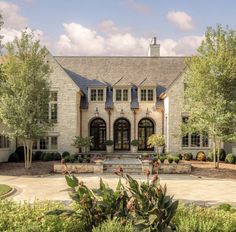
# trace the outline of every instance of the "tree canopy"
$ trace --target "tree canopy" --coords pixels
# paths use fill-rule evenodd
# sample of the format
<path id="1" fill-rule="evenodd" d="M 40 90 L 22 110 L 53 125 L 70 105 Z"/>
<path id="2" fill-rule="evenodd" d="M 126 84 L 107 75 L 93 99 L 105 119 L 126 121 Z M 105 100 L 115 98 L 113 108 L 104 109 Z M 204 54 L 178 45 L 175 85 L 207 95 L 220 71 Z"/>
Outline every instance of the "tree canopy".
<path id="1" fill-rule="evenodd" d="M 9 129 L 6 134 L 12 138 L 21 138 L 27 151 L 28 148 L 30 152 L 30 160 L 32 160 L 32 140 L 44 135 L 47 130 L 49 129 L 50 125 L 48 118 L 48 114 L 50 91 L 50 84 L 48 80 L 48 76 L 50 72 L 50 67 L 46 58 L 48 52 L 45 47 L 40 47 L 40 41 L 35 39 L 33 33 L 29 33 L 23 30 L 21 37 L 16 39 L 12 42 L 6 45 L 6 59 L 2 66 L 3 75 L 0 78 L 0 117 L 2 121 Z M 31 161 L 29 165 L 27 168 L 31 166 Z"/>
<path id="2" fill-rule="evenodd" d="M 220 145 L 222 141 L 234 141 L 236 138 L 236 35 L 234 31 L 227 28 L 223 29 L 220 25 L 216 29 L 208 28 L 205 34 L 205 38 L 198 50 L 198 55 L 188 59 L 185 80 L 186 89 L 185 90 L 185 109 L 189 114 L 189 118 L 188 123 L 183 126 L 185 132 L 192 132 L 207 133 L 212 140 L 214 146 L 214 150 L 219 149 Z"/>

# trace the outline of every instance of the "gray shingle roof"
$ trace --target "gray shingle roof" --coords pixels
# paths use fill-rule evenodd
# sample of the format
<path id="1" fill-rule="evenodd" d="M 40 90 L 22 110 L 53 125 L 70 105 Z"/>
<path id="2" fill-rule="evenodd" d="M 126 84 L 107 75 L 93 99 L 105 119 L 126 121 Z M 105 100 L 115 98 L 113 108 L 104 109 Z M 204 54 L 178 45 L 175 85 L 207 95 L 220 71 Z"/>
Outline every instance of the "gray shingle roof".
<path id="1" fill-rule="evenodd" d="M 94 86 L 102 87 L 115 85 L 118 86 L 126 85 L 137 86 L 141 83 L 146 84 L 157 84 L 157 92 L 158 96 L 167 89 L 176 78 L 182 73 L 185 68 L 185 57 L 104 57 L 82 56 L 56 56 L 55 58 L 71 78 L 80 88 L 85 94 L 84 99 L 81 100 L 81 104 L 86 105 L 86 101 L 89 86 Z M 138 108 L 137 93 L 134 88 L 132 91 L 132 97 L 131 108 Z M 106 105 L 108 107 L 112 106 L 112 92 L 108 91 Z"/>

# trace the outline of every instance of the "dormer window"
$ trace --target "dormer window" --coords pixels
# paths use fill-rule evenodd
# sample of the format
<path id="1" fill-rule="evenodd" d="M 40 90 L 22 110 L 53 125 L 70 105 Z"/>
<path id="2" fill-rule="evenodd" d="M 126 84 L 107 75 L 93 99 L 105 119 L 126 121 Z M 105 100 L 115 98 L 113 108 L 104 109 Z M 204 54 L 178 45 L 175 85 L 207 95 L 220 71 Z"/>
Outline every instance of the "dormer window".
<path id="1" fill-rule="evenodd" d="M 90 100 L 93 101 L 103 101 L 104 99 L 104 90 L 102 89 L 90 89 Z"/>
<path id="2" fill-rule="evenodd" d="M 116 95 L 115 96 L 116 101 L 128 101 L 128 89 L 116 89 L 115 92 Z"/>
<path id="3" fill-rule="evenodd" d="M 154 90 L 152 89 L 141 89 L 140 93 L 141 95 L 140 97 L 141 101 L 153 101 L 154 99 Z"/>

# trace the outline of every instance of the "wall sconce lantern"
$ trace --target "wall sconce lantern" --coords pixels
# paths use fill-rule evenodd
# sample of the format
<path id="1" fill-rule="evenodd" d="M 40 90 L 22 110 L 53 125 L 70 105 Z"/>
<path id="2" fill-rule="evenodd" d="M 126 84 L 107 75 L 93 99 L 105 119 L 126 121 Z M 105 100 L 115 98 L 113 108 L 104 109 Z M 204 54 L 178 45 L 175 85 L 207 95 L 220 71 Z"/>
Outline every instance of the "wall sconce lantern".
<path id="1" fill-rule="evenodd" d="M 99 116 L 99 112 L 97 107 L 96 106 L 95 115 L 97 118 Z"/>
<path id="2" fill-rule="evenodd" d="M 146 111 L 146 116 L 150 116 L 148 115 L 152 112 L 150 111 L 149 111 L 148 107 Z"/>
<path id="3" fill-rule="evenodd" d="M 123 107 L 120 112 L 120 115 L 124 115 L 124 112 Z"/>

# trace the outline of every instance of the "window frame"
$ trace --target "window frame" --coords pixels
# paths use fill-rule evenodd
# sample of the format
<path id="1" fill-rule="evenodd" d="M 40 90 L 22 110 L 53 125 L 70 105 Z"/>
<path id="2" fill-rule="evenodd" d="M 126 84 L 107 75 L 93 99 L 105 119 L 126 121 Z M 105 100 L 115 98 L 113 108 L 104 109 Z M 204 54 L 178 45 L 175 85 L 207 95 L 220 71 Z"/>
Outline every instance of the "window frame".
<path id="1" fill-rule="evenodd" d="M 42 151 L 57 151 L 58 149 L 58 136 L 56 135 L 52 135 L 48 136 L 45 136 L 34 141 L 34 145 L 32 150 L 35 151 L 39 150 Z M 41 140 L 42 140 L 45 139 L 46 143 L 45 143 L 46 145 L 44 149 L 41 145 Z M 56 138 L 56 146 L 55 144 L 53 148 L 53 138 Z"/>
<path id="2" fill-rule="evenodd" d="M 50 95 L 49 110 L 49 121 L 53 123 L 57 123 L 58 121 L 58 92 L 56 91 L 50 91 Z"/>
<path id="3" fill-rule="evenodd" d="M 89 91 L 89 101 L 92 102 L 104 102 L 106 97 L 105 93 L 106 93 L 105 89 L 103 88 L 90 88 Z"/>
<path id="4" fill-rule="evenodd" d="M 115 94 L 114 98 L 116 102 L 128 102 L 129 100 L 129 89 L 127 88 L 116 88 L 114 92 L 115 92 Z M 120 99 L 117 99 L 117 92 L 121 92 L 119 93 Z"/>
<path id="5" fill-rule="evenodd" d="M 0 134 L 0 150 L 5 149 L 10 149 L 11 143 L 10 139 L 8 139 L 10 138 L 4 135 Z"/>
<path id="6" fill-rule="evenodd" d="M 140 88 L 139 95 L 140 95 L 139 98 L 140 102 L 154 102 L 155 98 L 155 88 L 150 88 L 146 87 L 148 88 Z M 152 96 L 152 98 L 149 97 Z"/>

